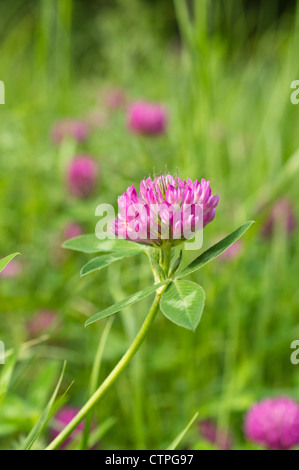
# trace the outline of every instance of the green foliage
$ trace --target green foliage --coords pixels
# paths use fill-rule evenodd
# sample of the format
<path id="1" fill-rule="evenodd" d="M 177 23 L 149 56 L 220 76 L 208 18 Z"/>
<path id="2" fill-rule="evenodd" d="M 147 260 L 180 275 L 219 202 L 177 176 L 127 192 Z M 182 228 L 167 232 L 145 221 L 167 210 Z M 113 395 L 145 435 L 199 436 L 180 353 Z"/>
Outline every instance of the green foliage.
<path id="1" fill-rule="evenodd" d="M 205 293 L 201 286 L 189 281 L 176 280 L 171 283 L 163 294 L 161 299 L 160 306 L 163 313 L 168 319 L 178 325 L 194 331 L 197 327 L 200 321 L 203 312 L 205 300 Z"/>
<path id="2" fill-rule="evenodd" d="M 10 384 L 17 359 L 19 351 L 18 347 L 8 360 L 0 374 L 0 407 L 1 407 L 8 391 L 9 386 Z"/>
<path id="3" fill-rule="evenodd" d="M 84 266 L 81 270 L 81 275 L 82 277 L 88 274 L 93 272 L 98 271 L 111 264 L 117 261 L 134 256 L 140 253 L 140 251 L 132 249 L 133 250 L 122 250 L 119 252 L 112 253 L 107 255 L 103 255 L 99 257 L 93 259 Z"/>
<path id="4" fill-rule="evenodd" d="M 91 317 L 85 324 L 85 327 L 95 322 L 113 314 L 118 312 L 126 307 L 127 307 L 136 303 L 154 293 L 155 291 L 169 282 L 169 279 L 161 282 L 136 293 L 121 301 L 116 303 L 104 310 Z"/>
<path id="5" fill-rule="evenodd" d="M 133 242 L 120 239 L 110 240 L 111 239 L 99 240 L 93 233 L 88 235 L 84 235 L 68 240 L 63 243 L 63 247 L 72 250 L 87 253 L 113 252 L 126 251 L 130 250 L 131 251 L 142 252 L 143 248 L 139 245 Z"/>
<path id="6" fill-rule="evenodd" d="M 240 227 L 235 231 L 210 248 L 206 251 L 200 255 L 189 265 L 180 273 L 175 277 L 179 278 L 184 277 L 196 271 L 201 268 L 224 252 L 238 240 L 242 237 L 242 236 L 249 228 L 253 223 L 252 221 L 248 222 Z"/>
<path id="7" fill-rule="evenodd" d="M 197 411 L 195 414 L 187 425 L 179 434 L 174 440 L 167 448 L 167 450 L 176 450 L 183 440 L 189 430 L 195 422 L 197 419 L 199 415 Z"/>
<path id="8" fill-rule="evenodd" d="M 49 420 L 53 413 L 53 409 L 55 404 L 55 401 L 61 385 L 65 371 L 66 363 L 64 364 L 60 377 L 53 393 L 48 403 L 26 439 L 24 441 L 20 449 L 21 450 L 30 450 L 34 444 L 36 440 L 47 424 Z"/>

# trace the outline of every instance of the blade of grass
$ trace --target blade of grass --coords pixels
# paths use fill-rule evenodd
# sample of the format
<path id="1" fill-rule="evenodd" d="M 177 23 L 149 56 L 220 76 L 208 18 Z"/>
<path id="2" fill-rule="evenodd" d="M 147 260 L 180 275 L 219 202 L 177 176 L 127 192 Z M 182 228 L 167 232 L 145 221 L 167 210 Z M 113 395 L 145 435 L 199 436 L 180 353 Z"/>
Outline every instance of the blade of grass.
<path id="1" fill-rule="evenodd" d="M 20 254 L 21 253 L 14 253 L 0 260 L 0 273 L 10 262 L 10 261 Z"/>
<path id="2" fill-rule="evenodd" d="M 16 348 L 11 356 L 9 360 L 5 365 L 1 375 L 0 378 L 0 408 L 6 396 L 11 380 L 14 369 L 17 361 L 19 350 L 19 348 Z"/>
<path id="3" fill-rule="evenodd" d="M 178 446 L 184 438 L 187 433 L 196 420 L 198 418 L 199 414 L 197 411 L 195 414 L 187 425 L 183 430 L 166 449 L 168 451 L 172 450 L 176 450 Z"/>
<path id="4" fill-rule="evenodd" d="M 49 420 L 52 415 L 53 410 L 55 401 L 63 379 L 65 371 L 66 365 L 66 361 L 64 363 L 61 374 L 55 389 L 46 407 L 42 413 L 40 417 L 25 440 L 22 446 L 21 450 L 30 450 L 38 437 L 47 424 Z"/>
<path id="5" fill-rule="evenodd" d="M 107 321 L 99 343 L 98 349 L 94 361 L 90 379 L 89 390 L 89 397 L 91 397 L 95 392 L 98 386 L 100 371 L 104 350 L 114 319 L 115 318 L 111 317 Z M 89 436 L 91 428 L 93 416 L 93 411 L 87 416 L 84 428 L 82 439 L 81 450 L 88 449 L 89 440 Z"/>
<path id="6" fill-rule="evenodd" d="M 48 335 L 44 335 L 40 337 L 29 341 L 22 344 L 19 349 L 20 355 L 20 361 L 22 358 L 22 353 L 35 346 L 47 341 L 49 338 L 49 336 Z M 5 359 L 7 359 L 13 355 L 15 350 L 14 348 L 7 350 L 5 354 Z"/>

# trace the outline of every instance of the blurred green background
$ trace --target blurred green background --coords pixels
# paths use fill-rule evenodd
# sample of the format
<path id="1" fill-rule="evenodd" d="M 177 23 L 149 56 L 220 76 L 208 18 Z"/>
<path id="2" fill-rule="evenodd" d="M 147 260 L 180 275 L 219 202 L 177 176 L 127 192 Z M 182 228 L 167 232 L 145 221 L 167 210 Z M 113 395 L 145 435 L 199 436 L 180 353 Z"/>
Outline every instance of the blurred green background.
<path id="1" fill-rule="evenodd" d="M 130 185 L 157 171 L 179 172 L 181 177 L 210 179 L 213 193 L 221 195 L 216 218 L 204 231 L 204 249 L 247 220 L 255 219 L 256 223 L 243 240 L 241 253 L 232 259 L 215 261 L 193 276 L 206 290 L 207 300 L 202 322 L 195 334 L 177 327 L 160 315 L 142 349 L 129 368 L 95 410 L 96 423 L 108 427 L 101 435 L 101 449 L 164 449 L 179 433 L 198 409 L 200 420 L 208 418 L 232 434 L 234 448 L 251 448 L 244 438 L 243 427 L 244 414 L 255 401 L 266 396 L 287 395 L 299 400 L 299 369 L 290 362 L 290 342 L 299 338 L 298 231 L 286 232 L 283 223 L 277 223 L 271 237 L 262 237 L 263 227 L 275 202 L 281 198 L 290 200 L 298 214 L 299 142 L 298 138 L 299 108 L 290 103 L 291 82 L 299 78 L 299 2 L 221 0 L 165 1 L 119 0 L 86 2 L 77 0 L 13 0 L 0 3 L 0 78 L 6 85 L 6 104 L 0 106 L 0 206 L 1 210 L 0 257 L 16 251 L 21 251 L 19 275 L 0 278 L 0 337 L 9 352 L 20 345 L 16 367 L 1 366 L 0 409 L 0 448 L 7 449 L 18 447 L 39 417 L 56 385 L 63 361 L 68 360 L 63 389 L 75 381 L 66 396 L 67 403 L 80 407 L 87 401 L 90 371 L 106 321 L 85 329 L 83 324 L 90 315 L 152 283 L 146 259 L 130 259 L 97 274 L 80 280 L 79 270 L 89 257 L 61 249 L 66 225 L 75 222 L 82 224 L 85 233 L 93 233 L 96 224 L 95 207 L 102 202 L 116 204 L 117 197 Z M 140 99 L 162 103 L 168 108 L 169 123 L 166 135 L 158 138 L 145 138 L 132 135 L 126 128 L 126 108 L 112 109 L 107 104 L 107 92 L 122 90 L 128 103 Z M 106 343 L 100 374 L 102 380 L 125 351 L 145 316 L 151 301 L 144 301 L 116 315 Z M 75 154 L 90 154 L 98 161 L 101 175 L 94 198 L 82 201 L 69 195 L 65 182 L 65 172 L 69 161 Z M 69 139 L 55 146 L 50 138 L 54 122 L 71 117 L 85 120 L 92 115 L 100 121 L 83 144 Z M 57 320 L 55 326 L 30 337 L 27 325 L 41 309 L 56 312 Z M 181 445 L 186 449 L 209 448 L 194 425 Z M 46 430 L 35 445 L 43 447 L 49 438 Z M 195 254 L 184 252 L 185 263 Z M 37 338 L 37 344 L 27 343 Z"/>

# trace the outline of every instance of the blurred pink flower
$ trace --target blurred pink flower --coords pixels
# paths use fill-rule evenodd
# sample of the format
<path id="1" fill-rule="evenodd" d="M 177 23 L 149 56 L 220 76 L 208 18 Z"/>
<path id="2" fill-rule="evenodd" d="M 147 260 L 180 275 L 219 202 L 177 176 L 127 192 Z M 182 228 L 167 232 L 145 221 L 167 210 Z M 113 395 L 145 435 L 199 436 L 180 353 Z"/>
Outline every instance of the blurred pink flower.
<path id="1" fill-rule="evenodd" d="M 248 413 L 245 422 L 245 432 L 248 439 L 264 446 L 269 449 L 278 450 L 288 450 L 299 444 L 299 406 L 294 400 L 284 397 L 273 399 L 267 399 L 254 405 Z"/>
<path id="2" fill-rule="evenodd" d="M 284 231 L 285 233 L 290 235 L 294 232 L 296 225 L 296 219 L 294 207 L 292 203 L 286 199 L 279 199 L 272 207 L 272 208 L 264 226 L 262 233 L 265 238 L 268 238 L 272 236 L 276 228 Z"/>
<path id="3" fill-rule="evenodd" d="M 112 225 L 112 231 L 118 237 L 154 246 L 160 246 L 170 241 L 173 246 L 189 238 L 193 237 L 195 233 L 204 227 L 214 219 L 216 207 L 220 196 L 213 196 L 210 187 L 210 183 L 203 179 L 199 182 L 188 179 L 187 181 L 167 175 L 141 181 L 139 195 L 133 185 L 118 199 L 119 215 Z"/>
<path id="4" fill-rule="evenodd" d="M 118 88 L 114 88 L 106 91 L 104 98 L 105 105 L 112 110 L 117 110 L 125 107 L 127 99 L 125 93 L 122 89 Z"/>
<path id="5" fill-rule="evenodd" d="M 92 158 L 86 155 L 82 155 L 74 158 L 71 162 L 68 168 L 67 175 L 67 182 L 68 188 L 71 194 L 79 198 L 86 198 L 90 196 L 94 191 L 98 180 L 98 176 L 99 170 L 97 162 Z"/>
<path id="6" fill-rule="evenodd" d="M 205 440 L 214 444 L 221 450 L 230 450 L 232 446 L 232 439 L 229 433 L 217 428 L 216 424 L 211 420 L 207 419 L 200 422 L 199 425 L 199 430 L 200 434 Z"/>
<path id="7" fill-rule="evenodd" d="M 58 435 L 72 420 L 76 416 L 80 409 L 70 406 L 65 406 L 60 409 L 54 418 L 54 424 L 51 429 L 51 440 L 55 439 Z M 63 449 L 69 445 L 77 436 L 81 434 L 84 428 L 85 422 L 86 421 L 82 421 L 69 437 L 66 440 L 61 446 L 60 449 Z"/>
<path id="8" fill-rule="evenodd" d="M 74 223 L 69 223 L 64 229 L 64 240 L 68 240 L 69 239 L 78 237 L 82 235 L 83 233 L 83 228 L 79 223 L 73 222 Z"/>
<path id="9" fill-rule="evenodd" d="M 107 118 L 106 114 L 102 112 L 95 109 L 95 110 L 90 111 L 87 117 L 87 119 L 91 127 L 97 129 L 106 127 L 107 123 Z"/>
<path id="10" fill-rule="evenodd" d="M 0 273 L 0 277 L 7 278 L 15 278 L 19 276 L 21 274 L 22 270 L 22 266 L 19 260 L 17 259 L 13 259 Z"/>
<path id="11" fill-rule="evenodd" d="M 133 132 L 145 135 L 159 135 L 165 133 L 167 124 L 167 113 L 165 108 L 158 104 L 148 103 L 144 101 L 138 101 L 130 105 L 128 112 L 128 117 L 127 115 L 129 129 Z"/>
<path id="12" fill-rule="evenodd" d="M 58 122 L 53 126 L 51 133 L 53 141 L 57 144 L 62 142 L 66 137 L 71 137 L 79 142 L 83 141 L 87 139 L 90 133 L 91 129 L 89 124 L 83 120 L 77 119 L 65 119 Z"/>
<path id="13" fill-rule="evenodd" d="M 31 337 L 35 337 L 47 332 L 48 330 L 52 328 L 57 321 L 58 316 L 56 312 L 49 310 L 40 310 L 31 321 L 27 322 L 26 327 L 28 332 Z"/>
<path id="14" fill-rule="evenodd" d="M 219 256 L 219 259 L 226 261 L 235 259 L 239 257 L 243 249 L 243 244 L 241 240 L 239 240 L 232 245 L 224 252 Z"/>

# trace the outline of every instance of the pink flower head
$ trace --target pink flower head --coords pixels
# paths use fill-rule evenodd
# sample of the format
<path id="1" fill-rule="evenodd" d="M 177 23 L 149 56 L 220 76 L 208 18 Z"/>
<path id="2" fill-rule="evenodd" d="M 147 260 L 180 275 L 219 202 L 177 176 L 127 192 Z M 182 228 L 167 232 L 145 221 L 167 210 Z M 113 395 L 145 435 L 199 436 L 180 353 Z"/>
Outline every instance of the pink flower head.
<path id="1" fill-rule="evenodd" d="M 248 413 L 245 422 L 245 432 L 248 439 L 258 443 L 270 449 L 277 450 L 288 450 L 299 444 L 299 407 L 297 403 L 289 398 L 282 397 L 274 399 L 267 399 L 254 405 Z"/>
<path id="2" fill-rule="evenodd" d="M 78 119 L 65 119 L 55 124 L 52 129 L 51 133 L 54 143 L 58 144 L 62 142 L 66 137 L 71 137 L 78 142 L 83 141 L 87 139 L 90 133 L 90 125 L 86 122 L 82 120 Z"/>
<path id="3" fill-rule="evenodd" d="M 271 210 L 268 218 L 265 224 L 262 232 L 264 237 L 268 238 L 272 236 L 276 228 L 283 230 L 287 234 L 291 234 L 295 231 L 296 222 L 295 213 L 293 205 L 291 202 L 285 199 L 279 199 L 273 206 Z"/>
<path id="4" fill-rule="evenodd" d="M 12 259 L 0 273 L 0 277 L 6 278 L 10 278 L 12 279 L 17 277 L 21 274 L 22 270 L 22 266 L 19 260 L 15 259 Z"/>
<path id="5" fill-rule="evenodd" d="M 58 435 L 72 420 L 76 416 L 80 409 L 70 406 L 66 406 L 61 409 L 57 413 L 54 418 L 54 425 L 51 430 L 51 439 L 55 439 Z M 59 449 L 63 449 L 66 447 L 78 436 L 82 433 L 85 425 L 85 421 L 82 421 L 78 426 L 62 445 Z"/>
<path id="6" fill-rule="evenodd" d="M 57 321 L 57 313 L 49 310 L 40 310 L 32 320 L 28 322 L 26 326 L 28 332 L 31 337 L 35 337 L 40 335 L 46 332 L 53 327 L 53 326 Z"/>
<path id="7" fill-rule="evenodd" d="M 112 231 L 118 237 L 153 246 L 161 246 L 166 243 L 174 246 L 181 242 L 191 238 L 201 229 L 214 219 L 216 207 L 220 196 L 213 196 L 210 187 L 210 183 L 203 179 L 199 182 L 188 179 L 187 181 L 167 175 L 141 181 L 139 195 L 133 185 L 118 199 L 119 215 L 112 225 Z"/>
<path id="8" fill-rule="evenodd" d="M 64 229 L 64 239 L 67 240 L 69 239 L 78 237 L 82 235 L 83 233 L 83 229 L 81 225 L 75 222 L 68 224 Z"/>
<path id="9" fill-rule="evenodd" d="M 159 135 L 165 133 L 167 124 L 167 113 L 165 108 L 157 104 L 148 103 L 143 101 L 137 101 L 130 106 L 128 110 L 128 125 L 130 130 L 135 133 L 146 135 Z"/>
<path id="10" fill-rule="evenodd" d="M 199 425 L 199 431 L 201 435 L 205 440 L 210 442 L 216 445 L 219 449 L 224 450 L 230 450 L 232 446 L 232 440 L 230 435 L 222 430 L 217 428 L 216 424 L 212 421 L 207 419 L 200 422 Z"/>
<path id="11" fill-rule="evenodd" d="M 96 186 L 98 178 L 98 165 L 96 161 L 92 158 L 88 156 L 76 156 L 71 162 L 68 169 L 67 176 L 67 182 L 70 193 L 75 196 L 79 198 L 86 198 L 90 196 L 93 192 Z"/>
<path id="12" fill-rule="evenodd" d="M 118 88 L 115 88 L 111 89 L 106 92 L 104 97 L 105 105 L 112 110 L 117 110 L 125 107 L 126 101 L 126 95 L 124 91 L 122 89 Z"/>

